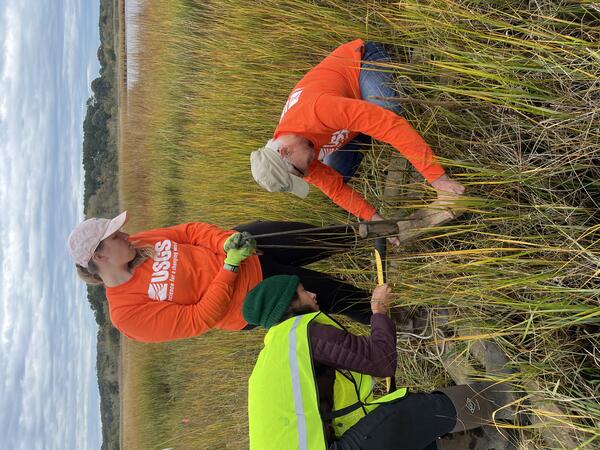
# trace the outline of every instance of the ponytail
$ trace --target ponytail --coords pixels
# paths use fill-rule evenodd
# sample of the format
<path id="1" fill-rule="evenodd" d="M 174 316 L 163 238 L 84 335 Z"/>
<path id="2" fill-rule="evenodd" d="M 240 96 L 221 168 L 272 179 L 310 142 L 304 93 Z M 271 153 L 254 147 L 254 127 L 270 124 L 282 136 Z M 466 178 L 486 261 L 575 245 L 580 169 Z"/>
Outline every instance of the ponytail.
<path id="1" fill-rule="evenodd" d="M 89 261 L 87 270 L 85 267 L 76 264 L 77 276 L 82 280 L 87 284 L 92 285 L 103 285 L 103 281 L 100 277 L 97 272 L 97 266 L 91 261 Z"/>

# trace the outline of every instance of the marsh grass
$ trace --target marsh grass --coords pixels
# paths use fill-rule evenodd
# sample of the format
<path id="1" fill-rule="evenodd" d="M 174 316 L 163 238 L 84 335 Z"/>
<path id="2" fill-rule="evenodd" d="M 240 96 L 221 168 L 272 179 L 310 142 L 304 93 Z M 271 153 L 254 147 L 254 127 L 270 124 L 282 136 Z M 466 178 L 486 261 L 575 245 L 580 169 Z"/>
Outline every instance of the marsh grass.
<path id="1" fill-rule="evenodd" d="M 398 306 L 439 311 L 452 306 L 451 329 L 477 329 L 477 334 L 449 334 L 446 338 L 474 368 L 473 377 L 489 377 L 467 352 L 471 345 L 483 338 L 495 341 L 508 356 L 514 373 L 508 376 L 515 389 L 529 392 L 519 407 L 539 419 L 534 426 L 516 427 L 523 448 L 542 449 L 571 445 L 559 442 L 562 431 L 581 449 L 600 446 L 599 272 L 599 181 L 600 131 L 598 115 L 600 60 L 600 9 L 596 3 L 577 1 L 356 1 L 252 1 L 148 0 L 139 18 L 139 83 L 129 91 L 121 152 L 120 181 L 122 202 L 133 214 L 131 229 L 142 229 L 190 220 L 207 220 L 225 227 L 256 219 L 290 219 L 323 225 L 352 219 L 314 191 L 306 201 L 260 191 L 250 176 L 248 154 L 270 137 L 290 89 L 304 73 L 337 45 L 358 37 L 386 43 L 395 61 L 380 68 L 397 74 L 397 88 L 408 120 L 424 135 L 451 174 L 468 186 L 467 215 L 405 250 L 390 251 L 389 258 Z M 126 343 L 137 380 L 129 379 L 124 414 L 139 418 L 127 433 L 138 437 L 128 441 L 130 448 L 246 448 L 245 383 L 260 344 L 260 331 L 246 334 L 219 333 L 171 344 L 148 346 Z M 399 188 L 405 194 L 395 202 L 382 201 L 391 148 L 374 143 L 354 185 L 389 216 L 405 214 L 434 195 L 410 170 Z M 433 340 L 400 339 L 399 384 L 425 390 L 450 381 L 435 354 Z M 375 280 L 368 244 L 354 253 L 334 258 L 323 268 L 369 289 Z M 558 435 L 558 443 L 550 444 L 547 433 Z M 560 415 L 541 401 L 560 406 Z"/>

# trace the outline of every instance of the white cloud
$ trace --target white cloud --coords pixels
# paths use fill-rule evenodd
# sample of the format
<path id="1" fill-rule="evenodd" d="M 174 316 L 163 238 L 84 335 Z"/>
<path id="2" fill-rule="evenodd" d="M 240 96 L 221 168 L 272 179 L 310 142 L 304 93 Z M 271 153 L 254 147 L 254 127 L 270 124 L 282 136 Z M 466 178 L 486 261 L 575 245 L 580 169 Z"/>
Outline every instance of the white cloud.
<path id="1" fill-rule="evenodd" d="M 70 228 L 82 219 L 82 179 L 81 166 L 82 124 L 92 68 L 98 66 L 95 61 L 98 42 L 98 4 L 85 0 L 7 0 L 0 5 L 0 157 L 4 163 L 0 167 L 0 287 L 0 448 L 99 448 L 100 442 L 98 391 L 95 374 L 95 325 L 92 312 L 87 304 L 84 284 L 76 280 L 64 243 Z"/>
<path id="2" fill-rule="evenodd" d="M 3 38 L 3 62 L 2 79 L 14 78 L 16 74 L 11 71 L 19 67 L 19 60 L 18 45 L 17 41 L 20 34 L 21 24 L 21 18 L 16 9 L 15 3 L 7 3 L 2 15 L 2 27 L 5 31 Z"/>

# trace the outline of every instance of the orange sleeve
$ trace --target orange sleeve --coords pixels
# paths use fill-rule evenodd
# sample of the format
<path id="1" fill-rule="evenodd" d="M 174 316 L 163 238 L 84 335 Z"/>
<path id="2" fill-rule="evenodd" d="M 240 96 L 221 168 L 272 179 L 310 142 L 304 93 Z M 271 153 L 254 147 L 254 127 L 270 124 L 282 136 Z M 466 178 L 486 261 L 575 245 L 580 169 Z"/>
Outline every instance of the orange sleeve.
<path id="1" fill-rule="evenodd" d="M 214 225 L 201 222 L 191 222 L 168 227 L 139 233 L 133 236 L 133 238 L 143 238 L 146 236 L 157 235 L 164 239 L 166 238 L 182 244 L 189 244 L 197 246 L 202 246 L 211 250 L 216 253 L 220 253 L 225 254 L 223 247 L 225 240 L 231 235 L 236 232 L 231 230 L 226 231 Z"/>
<path id="2" fill-rule="evenodd" d="M 163 342 L 192 337 L 202 334 L 213 328 L 227 313 L 234 289 L 234 282 L 238 274 L 227 270 L 221 269 L 199 302 L 194 304 L 186 305 L 169 302 L 148 301 L 140 304 L 126 305 L 120 306 L 111 311 L 111 319 L 117 328 L 127 336 L 133 339 L 143 342 Z"/>
<path id="3" fill-rule="evenodd" d="M 345 129 L 365 134 L 394 146 L 429 182 L 434 181 L 445 173 L 441 165 L 436 162 L 435 156 L 431 149 L 415 129 L 402 117 L 391 111 L 366 101 L 331 95 L 323 95 L 316 101 L 315 108 L 318 119 L 327 127 L 334 129 Z"/>
<path id="4" fill-rule="evenodd" d="M 359 193 L 343 181 L 343 177 L 335 170 L 319 161 L 315 158 L 309 167 L 308 174 L 304 179 L 318 188 L 336 204 L 346 210 L 363 220 L 370 220 L 376 210 L 373 206 L 368 203 Z"/>

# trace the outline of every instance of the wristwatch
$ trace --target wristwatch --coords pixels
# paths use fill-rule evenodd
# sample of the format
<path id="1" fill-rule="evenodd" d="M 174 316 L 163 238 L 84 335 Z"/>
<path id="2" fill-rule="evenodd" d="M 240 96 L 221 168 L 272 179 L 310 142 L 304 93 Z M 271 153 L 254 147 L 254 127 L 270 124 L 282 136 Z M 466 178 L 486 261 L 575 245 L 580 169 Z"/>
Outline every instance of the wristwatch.
<path id="1" fill-rule="evenodd" d="M 225 269 L 232 272 L 238 272 L 238 266 L 236 266 L 226 263 L 224 263 L 224 269 Z"/>

